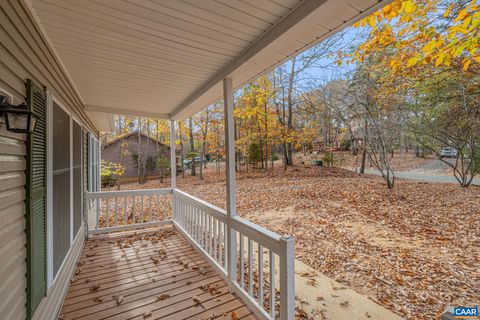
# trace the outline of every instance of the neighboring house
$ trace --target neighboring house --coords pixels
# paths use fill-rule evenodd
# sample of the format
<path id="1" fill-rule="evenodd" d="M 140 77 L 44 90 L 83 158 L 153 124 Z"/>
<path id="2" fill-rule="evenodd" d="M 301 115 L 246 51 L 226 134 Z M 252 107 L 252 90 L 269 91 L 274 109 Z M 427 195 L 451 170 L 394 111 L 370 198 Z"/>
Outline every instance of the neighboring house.
<path id="1" fill-rule="evenodd" d="M 125 169 L 124 173 L 121 178 L 139 177 L 139 171 L 142 176 L 155 176 L 159 175 L 159 170 L 156 166 L 159 157 L 164 157 L 169 159 L 170 153 L 170 147 L 154 139 L 150 138 L 145 133 L 133 132 L 109 141 L 102 147 L 101 154 L 102 160 L 107 163 L 122 164 Z M 168 175 L 169 170 L 166 171 L 165 175 Z"/>

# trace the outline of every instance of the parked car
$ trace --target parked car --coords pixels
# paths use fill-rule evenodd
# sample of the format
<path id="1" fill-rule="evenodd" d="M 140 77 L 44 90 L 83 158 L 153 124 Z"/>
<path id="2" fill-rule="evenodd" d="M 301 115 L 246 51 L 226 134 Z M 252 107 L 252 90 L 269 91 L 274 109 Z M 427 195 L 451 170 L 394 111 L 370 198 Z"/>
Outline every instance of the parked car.
<path id="1" fill-rule="evenodd" d="M 183 161 L 184 167 L 190 168 L 191 166 L 192 160 L 188 159 L 186 159 Z M 202 157 L 198 156 L 194 158 L 195 164 L 197 165 L 201 163 L 202 161 L 201 162 L 201 158 Z"/>
<path id="2" fill-rule="evenodd" d="M 453 158 L 457 157 L 458 154 L 458 150 L 456 148 L 450 147 L 446 147 L 442 149 L 440 153 L 440 157 L 442 158 L 446 157 L 447 158 Z"/>

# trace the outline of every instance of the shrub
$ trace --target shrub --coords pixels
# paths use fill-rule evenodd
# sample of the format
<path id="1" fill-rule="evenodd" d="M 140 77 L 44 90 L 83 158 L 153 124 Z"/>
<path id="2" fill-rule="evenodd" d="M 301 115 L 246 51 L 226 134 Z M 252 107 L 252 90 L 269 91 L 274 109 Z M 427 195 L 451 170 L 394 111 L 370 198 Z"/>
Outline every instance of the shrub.
<path id="1" fill-rule="evenodd" d="M 335 162 L 334 154 L 332 152 L 328 151 L 323 155 L 322 160 L 324 165 L 327 166 L 332 166 L 334 165 L 336 161 Z"/>

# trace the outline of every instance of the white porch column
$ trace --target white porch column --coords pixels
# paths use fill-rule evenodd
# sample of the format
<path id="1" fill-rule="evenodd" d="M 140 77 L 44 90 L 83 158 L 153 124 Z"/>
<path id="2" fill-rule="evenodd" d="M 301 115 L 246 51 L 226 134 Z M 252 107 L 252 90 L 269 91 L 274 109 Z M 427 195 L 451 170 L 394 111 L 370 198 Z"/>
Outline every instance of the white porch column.
<path id="1" fill-rule="evenodd" d="M 225 78 L 223 82 L 224 98 L 224 112 L 225 134 L 226 175 L 227 217 L 227 258 L 228 285 L 231 289 L 232 281 L 236 281 L 237 274 L 236 251 L 236 232 L 233 231 L 231 227 L 231 219 L 236 216 L 236 183 L 235 160 L 234 122 L 234 116 L 233 111 L 234 105 L 232 79 L 230 78 Z"/>
<path id="2" fill-rule="evenodd" d="M 176 166 L 175 141 L 175 123 L 174 119 L 169 121 L 170 129 L 170 155 L 171 175 L 171 188 L 174 189 L 176 188 L 176 174 L 177 170 Z"/>

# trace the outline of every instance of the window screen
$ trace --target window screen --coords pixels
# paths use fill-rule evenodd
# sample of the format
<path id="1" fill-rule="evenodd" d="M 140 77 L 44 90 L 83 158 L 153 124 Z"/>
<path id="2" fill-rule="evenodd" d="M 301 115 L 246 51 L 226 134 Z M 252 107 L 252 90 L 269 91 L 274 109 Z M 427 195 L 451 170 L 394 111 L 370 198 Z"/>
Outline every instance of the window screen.
<path id="1" fill-rule="evenodd" d="M 98 141 L 92 136 L 90 136 L 89 143 L 89 168 L 90 166 L 89 175 L 89 185 L 88 190 L 91 192 L 96 192 L 100 191 L 99 180 L 100 179 L 99 174 L 100 170 L 99 147 Z"/>
<path id="2" fill-rule="evenodd" d="M 70 247 L 70 116 L 60 107 L 53 102 L 52 144 L 53 148 L 52 153 L 53 177 L 52 186 L 53 192 L 52 196 L 53 244 L 53 275 L 55 277 Z"/>
<path id="3" fill-rule="evenodd" d="M 73 234 L 75 238 L 80 227 L 82 222 L 82 130 L 80 125 L 76 122 L 72 120 L 73 126 L 73 191 Z"/>

